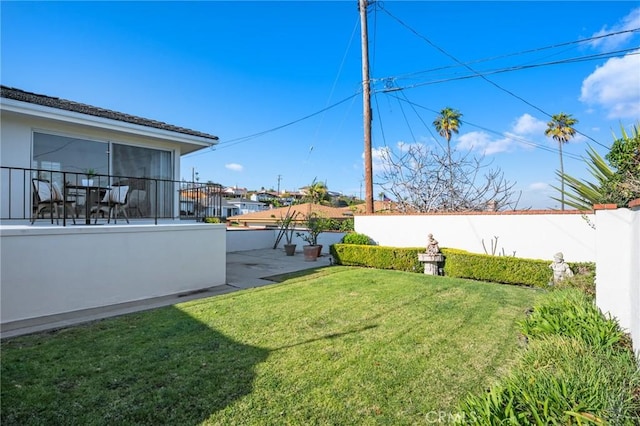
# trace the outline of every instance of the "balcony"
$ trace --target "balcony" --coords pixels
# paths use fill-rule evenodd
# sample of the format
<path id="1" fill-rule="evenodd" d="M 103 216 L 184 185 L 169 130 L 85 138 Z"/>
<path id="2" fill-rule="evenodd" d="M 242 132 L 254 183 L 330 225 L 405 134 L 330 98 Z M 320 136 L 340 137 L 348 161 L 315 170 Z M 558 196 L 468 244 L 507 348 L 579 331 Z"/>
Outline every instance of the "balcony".
<path id="1" fill-rule="evenodd" d="M 133 176 L 101 175 L 34 169 L 2 166 L 1 171 L 0 221 L 5 225 L 29 224 L 67 226 L 72 224 L 83 225 L 137 223 L 155 223 L 181 220 L 202 221 L 206 218 L 222 218 L 222 186 L 215 184 L 208 184 Z M 115 198 L 108 195 L 110 191 L 119 195 Z M 45 192 L 44 196 L 39 194 L 41 187 Z"/>

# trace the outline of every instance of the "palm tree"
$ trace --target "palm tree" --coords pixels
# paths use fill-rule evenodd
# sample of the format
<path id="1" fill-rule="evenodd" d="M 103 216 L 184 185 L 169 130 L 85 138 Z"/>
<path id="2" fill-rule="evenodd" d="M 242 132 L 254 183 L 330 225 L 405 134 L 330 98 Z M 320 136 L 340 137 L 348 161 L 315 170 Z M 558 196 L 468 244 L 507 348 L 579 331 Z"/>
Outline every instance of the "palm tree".
<path id="1" fill-rule="evenodd" d="M 306 189 L 306 197 L 309 202 L 316 204 L 320 204 L 328 198 L 328 189 L 324 182 L 318 181 L 314 178 L 313 182 Z"/>
<path id="2" fill-rule="evenodd" d="M 576 131 L 572 126 L 578 123 L 578 120 L 574 118 L 570 114 L 562 113 L 553 115 L 551 119 L 547 124 L 547 128 L 545 131 L 545 136 L 551 137 L 558 142 L 560 161 L 560 168 L 559 175 L 561 179 L 561 210 L 565 210 L 565 203 L 564 198 L 565 196 L 564 183 L 565 185 L 562 149 L 562 145 L 570 140 L 575 135 Z"/>
<path id="3" fill-rule="evenodd" d="M 453 176 L 450 141 L 453 133 L 458 134 L 459 128 L 462 124 L 461 119 L 462 115 L 459 111 L 449 107 L 447 107 L 442 110 L 433 122 L 435 128 L 439 135 L 445 138 L 447 142 L 447 153 L 449 173 L 449 197 L 453 198 Z"/>

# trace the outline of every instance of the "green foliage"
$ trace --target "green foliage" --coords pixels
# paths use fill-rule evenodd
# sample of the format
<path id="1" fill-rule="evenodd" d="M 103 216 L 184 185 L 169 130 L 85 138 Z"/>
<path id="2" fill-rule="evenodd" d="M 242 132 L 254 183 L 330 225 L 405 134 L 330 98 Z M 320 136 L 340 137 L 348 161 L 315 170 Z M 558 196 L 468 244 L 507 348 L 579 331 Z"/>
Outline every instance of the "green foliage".
<path id="1" fill-rule="evenodd" d="M 583 293 L 572 289 L 565 289 L 551 292 L 545 303 L 535 308 L 529 317 L 521 323 L 522 333 L 529 338 L 535 338 L 547 335 L 557 335 L 579 339 L 592 346 L 604 348 L 628 348 L 629 344 L 627 336 L 621 329 L 617 321 L 605 317 L 595 305 L 593 300 Z"/>
<path id="2" fill-rule="evenodd" d="M 445 275 L 509 284 L 521 284 L 539 287 L 547 287 L 551 276 L 548 261 L 537 260 L 469 253 L 445 253 Z"/>
<path id="3" fill-rule="evenodd" d="M 368 245 L 375 245 L 372 239 L 368 236 L 364 234 L 353 232 L 344 235 L 342 242 L 344 244 Z"/>
<path id="4" fill-rule="evenodd" d="M 464 420 L 464 424 L 481 425 L 511 424 L 516 425 L 585 424 L 637 425 L 640 420 L 640 371 L 637 359 L 630 348 L 628 339 L 621 330 L 617 322 L 604 316 L 587 296 L 574 288 L 549 293 L 543 302 L 536 306 L 528 319 L 521 323 L 523 331 L 531 343 L 511 373 L 490 389 L 488 393 L 469 396 L 461 407 L 460 418 Z"/>
<path id="5" fill-rule="evenodd" d="M 634 426 L 640 419 L 640 402 L 633 392 L 640 384 L 640 377 L 631 352 L 615 353 L 599 348 L 595 348 L 580 340 L 561 336 L 549 336 L 532 342 L 514 371 L 499 384 L 491 387 L 488 393 L 469 397 L 461 407 L 460 416 L 464 421 L 459 423 L 466 425 L 603 425 Z"/>
<path id="6" fill-rule="evenodd" d="M 337 223 L 338 229 L 335 229 L 341 232 L 353 232 L 354 230 L 354 219 L 352 217 L 338 221 L 336 221 Z"/>
<path id="7" fill-rule="evenodd" d="M 205 222 L 203 223 L 211 223 L 216 224 L 221 223 L 221 222 L 220 218 L 216 217 L 205 217 L 203 221 Z"/>
<path id="8" fill-rule="evenodd" d="M 424 252 L 424 248 L 400 248 L 366 245 L 342 244 L 333 244 L 330 249 L 332 255 L 336 263 L 341 265 L 369 267 L 379 269 L 388 269 L 401 271 L 414 272 L 423 270 L 421 263 L 418 260 L 418 253 Z"/>
<path id="9" fill-rule="evenodd" d="M 557 172 L 558 177 L 565 182 L 567 188 L 563 193 L 567 199 L 566 204 L 580 210 L 591 210 L 594 204 L 602 204 L 613 203 L 621 207 L 626 207 L 630 201 L 640 197 L 640 135 L 638 125 L 635 125 L 630 136 L 625 129 L 621 128 L 622 137 L 615 139 L 610 152 L 605 156 L 606 160 L 591 147 L 588 147 L 587 156 L 584 161 L 595 181 L 589 181 L 576 178 L 561 172 Z"/>
<path id="10" fill-rule="evenodd" d="M 323 216 L 317 213 L 313 212 L 304 217 L 304 224 L 306 228 L 306 233 L 297 232 L 296 235 L 300 237 L 310 245 L 317 245 L 317 238 L 320 233 L 330 230 L 335 229 L 336 225 L 334 220 Z"/>
<path id="11" fill-rule="evenodd" d="M 447 276 L 510 284 L 526 285 L 547 288 L 552 276 L 548 261 L 517 258 L 513 257 L 495 256 L 471 253 L 461 250 L 443 248 L 441 251 L 445 257 L 444 271 Z M 359 266 L 406 271 L 423 272 L 423 266 L 418 260 L 418 253 L 424 252 L 424 248 L 401 248 L 378 246 L 365 246 L 341 244 L 336 244 L 331 247 L 333 257 L 338 264 L 354 266 Z M 579 274 L 584 286 L 593 285 L 593 273 L 595 266 L 591 263 L 569 263 L 574 273 Z"/>
<path id="12" fill-rule="evenodd" d="M 640 122 L 632 128 L 631 136 L 626 131 L 621 125 L 621 137 L 614 140 L 609 152 L 605 157 L 616 170 L 621 173 L 631 173 L 636 176 L 640 176 L 640 130 L 639 132 Z"/>

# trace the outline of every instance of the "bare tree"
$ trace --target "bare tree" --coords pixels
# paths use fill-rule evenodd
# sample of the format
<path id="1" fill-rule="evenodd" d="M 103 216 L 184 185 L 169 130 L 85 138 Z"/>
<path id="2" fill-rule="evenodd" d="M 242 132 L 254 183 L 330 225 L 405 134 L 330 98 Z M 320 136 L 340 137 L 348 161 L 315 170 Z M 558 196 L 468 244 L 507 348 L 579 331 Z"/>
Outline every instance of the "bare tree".
<path id="1" fill-rule="evenodd" d="M 377 172 L 378 183 L 387 192 L 393 194 L 401 211 L 410 212 L 462 211 L 503 210 L 516 208 L 520 195 L 513 190 L 515 182 L 508 182 L 500 168 L 492 168 L 484 161 L 484 157 L 471 157 L 470 152 L 460 154 L 455 150 L 433 150 L 422 144 L 404 144 L 395 151 L 387 147 L 381 151 L 381 171 Z"/>

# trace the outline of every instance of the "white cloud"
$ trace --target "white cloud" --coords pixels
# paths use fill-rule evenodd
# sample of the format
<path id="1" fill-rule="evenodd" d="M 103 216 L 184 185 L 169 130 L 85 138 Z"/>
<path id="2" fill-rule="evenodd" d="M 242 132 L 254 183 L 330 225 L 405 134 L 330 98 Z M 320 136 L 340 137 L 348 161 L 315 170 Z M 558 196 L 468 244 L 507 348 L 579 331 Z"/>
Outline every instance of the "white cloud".
<path id="1" fill-rule="evenodd" d="M 495 138 L 485 132 L 479 131 L 470 132 L 462 135 L 458 138 L 456 148 L 460 150 L 473 150 L 488 155 L 511 151 L 516 147 L 530 147 L 531 144 L 523 143 L 523 139 L 533 136 L 537 137 L 544 134 L 544 130 L 547 123 L 528 114 L 524 114 L 518 117 L 512 125 L 510 131 L 503 133 L 502 137 Z"/>
<path id="2" fill-rule="evenodd" d="M 383 171 L 383 164 L 385 163 L 385 159 L 390 155 L 390 148 L 386 147 L 379 148 L 372 148 L 372 171 L 374 175 Z M 363 155 L 364 158 L 364 152 Z"/>
<path id="3" fill-rule="evenodd" d="M 640 50 L 619 58 L 611 58 L 603 65 L 599 67 L 582 82 L 580 101 L 590 104 L 596 104 L 607 110 L 608 118 L 613 119 L 640 116 L 640 72 Z"/>
<path id="4" fill-rule="evenodd" d="M 238 172 L 242 172 L 244 168 L 242 165 L 235 163 L 229 163 L 224 165 L 226 169 Z"/>
<path id="5" fill-rule="evenodd" d="M 551 189 L 550 185 L 544 182 L 534 182 L 529 185 L 527 189 L 529 190 L 536 191 L 542 191 L 546 190 Z"/>
<path id="6" fill-rule="evenodd" d="M 640 7 L 633 10 L 619 22 L 610 28 L 604 27 L 599 31 L 593 34 L 592 37 L 600 36 L 611 33 L 635 29 L 640 27 Z M 632 32 L 625 33 L 613 36 L 605 37 L 594 40 L 589 43 L 591 47 L 605 51 L 619 47 L 627 41 L 633 36 Z"/>
<path id="7" fill-rule="evenodd" d="M 521 136 L 534 135 L 538 135 L 543 134 L 547 126 L 545 122 L 525 113 L 520 117 L 516 121 L 512 128 L 512 132 L 517 135 Z"/>

